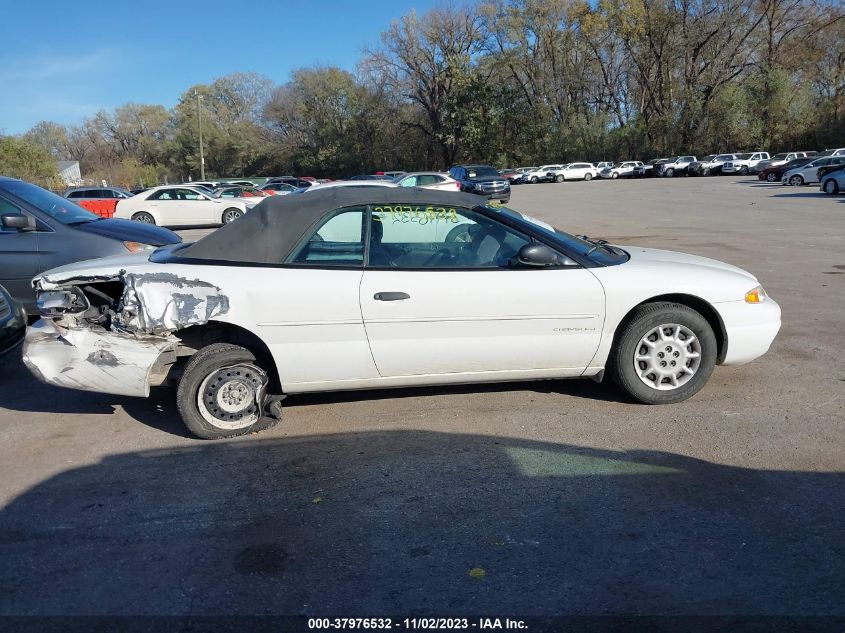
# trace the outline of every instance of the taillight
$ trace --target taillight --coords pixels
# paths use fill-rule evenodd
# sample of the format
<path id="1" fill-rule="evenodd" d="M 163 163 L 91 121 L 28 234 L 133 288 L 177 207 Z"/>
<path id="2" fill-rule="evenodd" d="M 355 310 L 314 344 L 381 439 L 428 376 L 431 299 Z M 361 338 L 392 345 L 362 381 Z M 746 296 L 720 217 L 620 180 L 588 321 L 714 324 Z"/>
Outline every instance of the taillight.
<path id="1" fill-rule="evenodd" d="M 453 183 L 455 184 L 456 187 L 460 192 L 461 188 L 461 184 L 458 182 Z"/>

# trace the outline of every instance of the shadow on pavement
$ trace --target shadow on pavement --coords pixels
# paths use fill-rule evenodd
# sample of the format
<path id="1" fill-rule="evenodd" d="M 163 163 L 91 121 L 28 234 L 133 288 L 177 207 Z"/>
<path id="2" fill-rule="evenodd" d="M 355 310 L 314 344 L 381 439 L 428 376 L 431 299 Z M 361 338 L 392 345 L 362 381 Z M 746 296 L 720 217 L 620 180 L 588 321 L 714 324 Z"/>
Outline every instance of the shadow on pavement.
<path id="1" fill-rule="evenodd" d="M 845 474 L 762 471 L 720 465 L 667 452 L 615 451 L 504 438 L 407 430 L 200 443 L 187 448 L 119 454 L 62 473 L 35 486 L 0 510 L 0 614 L 283 614 L 287 615 L 542 614 L 845 614 L 845 532 L 842 528 Z"/>
<path id="2" fill-rule="evenodd" d="M 149 398 L 136 398 L 65 389 L 42 384 L 31 375 L 19 358 L 10 358 L 0 370 L 0 408 L 16 411 L 65 414 L 112 414 L 118 405 L 136 420 L 153 428 L 183 437 L 191 437 L 182 423 L 176 408 L 176 389 L 172 387 L 153 388 Z M 555 393 L 596 400 L 629 404 L 634 402 L 609 380 L 601 384 L 588 379 L 571 379 L 430 387 L 348 391 L 293 395 L 285 399 L 284 407 L 345 402 L 373 401 L 438 395 L 505 392 L 517 390 L 528 390 L 540 393 Z"/>

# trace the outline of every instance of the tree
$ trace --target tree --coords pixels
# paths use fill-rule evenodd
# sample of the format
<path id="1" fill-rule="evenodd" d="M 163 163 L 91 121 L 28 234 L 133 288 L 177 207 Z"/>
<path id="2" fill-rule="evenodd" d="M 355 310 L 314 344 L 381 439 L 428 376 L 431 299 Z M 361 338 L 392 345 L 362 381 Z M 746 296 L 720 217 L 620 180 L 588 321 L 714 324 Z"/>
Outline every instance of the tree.
<path id="1" fill-rule="evenodd" d="M 47 149 L 30 141 L 20 138 L 6 136 L 0 138 L 0 174 L 6 176 L 17 178 L 45 186 L 56 186 L 58 178 L 56 160 Z"/>

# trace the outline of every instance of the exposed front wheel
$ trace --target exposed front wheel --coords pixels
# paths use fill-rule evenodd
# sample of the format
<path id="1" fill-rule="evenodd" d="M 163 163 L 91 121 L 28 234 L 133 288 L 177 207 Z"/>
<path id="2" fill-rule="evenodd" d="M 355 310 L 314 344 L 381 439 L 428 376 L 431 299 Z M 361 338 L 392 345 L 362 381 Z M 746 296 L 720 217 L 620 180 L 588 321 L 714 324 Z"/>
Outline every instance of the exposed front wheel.
<path id="1" fill-rule="evenodd" d="M 619 332 L 608 362 L 609 373 L 625 392 L 640 402 L 648 404 L 670 404 L 688 399 L 702 388 L 713 371 L 717 355 L 717 343 L 711 326 L 701 314 L 684 305 L 666 302 L 658 302 L 638 307 Z"/>
<path id="2" fill-rule="evenodd" d="M 231 223 L 241 217 L 243 213 L 240 209 L 234 208 L 229 208 L 224 211 L 222 217 L 222 223 L 225 224 Z"/>
<path id="3" fill-rule="evenodd" d="M 803 178 L 799 175 L 793 175 L 789 180 L 789 184 L 793 186 L 799 186 L 803 185 Z"/>
<path id="4" fill-rule="evenodd" d="M 150 214 L 146 212 L 139 212 L 131 215 L 131 220 L 139 222 L 144 223 L 155 225 L 156 223 L 155 218 Z"/>
<path id="5" fill-rule="evenodd" d="M 615 172 L 613 172 L 611 176 L 611 179 L 617 179 L 619 176 L 619 174 Z"/>
<path id="6" fill-rule="evenodd" d="M 563 175 L 559 174 L 555 176 L 555 182 L 560 183 L 564 181 L 564 179 Z"/>
<path id="7" fill-rule="evenodd" d="M 586 173 L 584 176 L 584 180 L 586 181 L 590 181 L 592 178 L 592 174 L 590 173 Z"/>
<path id="8" fill-rule="evenodd" d="M 667 177 L 673 177 L 674 175 L 674 170 L 670 168 L 666 170 L 665 175 Z"/>
<path id="9" fill-rule="evenodd" d="M 749 168 L 745 166 L 742 166 L 739 172 L 742 176 L 748 175 L 749 171 Z"/>
<path id="10" fill-rule="evenodd" d="M 237 436 L 269 428 L 278 423 L 278 419 L 266 416 L 262 410 L 267 388 L 270 381 L 268 373 L 258 365 L 254 354 L 245 348 L 227 343 L 215 343 L 202 348 L 191 357 L 179 382 L 177 393 L 177 407 L 185 425 L 196 436 L 205 439 L 218 439 Z"/>
<path id="11" fill-rule="evenodd" d="M 838 193 L 838 183 L 832 178 L 825 182 L 823 189 L 824 192 L 829 195 L 834 195 Z"/>
<path id="12" fill-rule="evenodd" d="M 531 184 L 537 184 L 538 182 L 538 177 L 536 176 L 532 176 L 530 180 Z"/>

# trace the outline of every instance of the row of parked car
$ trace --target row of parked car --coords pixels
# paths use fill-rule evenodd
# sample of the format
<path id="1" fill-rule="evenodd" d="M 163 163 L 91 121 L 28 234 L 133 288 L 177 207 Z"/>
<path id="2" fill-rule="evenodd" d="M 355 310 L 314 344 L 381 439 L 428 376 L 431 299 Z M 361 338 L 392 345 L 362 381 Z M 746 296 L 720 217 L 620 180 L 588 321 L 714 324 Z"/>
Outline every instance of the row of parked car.
<path id="1" fill-rule="evenodd" d="M 551 164 L 533 167 L 508 168 L 499 170 L 499 175 L 511 184 L 535 184 L 545 182 L 563 182 L 569 180 L 580 180 L 589 181 L 595 178 L 615 179 L 620 178 L 668 177 L 681 176 L 740 175 L 757 174 L 759 179 L 796 186 L 806 184 L 821 183 L 822 189 L 829 193 L 834 193 L 842 189 L 835 178 L 827 184 L 822 180 L 826 174 L 840 171 L 845 163 L 845 147 L 822 151 L 801 151 L 785 152 L 773 155 L 763 151 L 739 153 L 711 154 L 701 158 L 691 155 L 652 159 L 646 162 L 634 161 L 589 163 L 582 162 Z"/>

